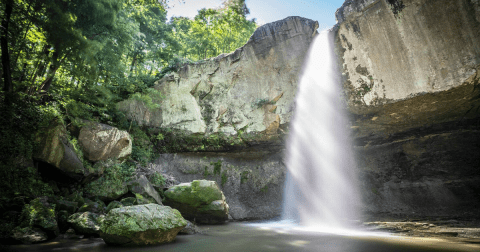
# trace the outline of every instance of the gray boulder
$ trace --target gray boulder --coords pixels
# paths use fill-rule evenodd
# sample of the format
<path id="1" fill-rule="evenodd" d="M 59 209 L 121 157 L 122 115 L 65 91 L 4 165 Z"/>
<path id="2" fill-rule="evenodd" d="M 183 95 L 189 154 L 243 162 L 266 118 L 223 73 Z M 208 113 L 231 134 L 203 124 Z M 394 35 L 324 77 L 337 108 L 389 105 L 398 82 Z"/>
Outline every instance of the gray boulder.
<path id="1" fill-rule="evenodd" d="M 131 154 L 132 148 L 132 141 L 130 135 L 125 131 L 118 130 L 117 128 L 107 125 L 89 121 L 85 121 L 86 125 L 81 128 L 78 140 L 83 150 L 85 158 L 93 162 L 110 159 L 120 159 L 126 157 Z"/>
<path id="2" fill-rule="evenodd" d="M 122 245 L 143 245 L 167 243 L 173 241 L 180 230 L 188 224 L 178 211 L 167 206 L 163 206 L 156 204 L 147 204 L 141 205 L 118 208 L 111 210 L 107 215 L 101 226 L 101 237 L 107 244 Z"/>
<path id="3" fill-rule="evenodd" d="M 38 228 L 25 227 L 23 228 L 18 227 L 13 230 L 12 238 L 15 240 L 19 241 L 24 244 L 29 244 L 42 242 L 47 240 L 48 238 L 47 234 L 45 232 Z"/>
<path id="4" fill-rule="evenodd" d="M 195 180 L 189 183 L 183 183 L 169 188 L 165 193 L 165 199 L 164 204 L 179 210 L 186 219 L 199 223 L 213 224 L 225 222 L 228 218 L 228 213 L 229 207 L 222 192 L 215 181 L 199 180 Z"/>
<path id="5" fill-rule="evenodd" d="M 66 128 L 62 122 L 53 121 L 47 129 L 40 131 L 36 137 L 37 148 L 34 154 L 34 159 L 47 163 L 58 169 L 69 177 L 80 181 L 84 176 L 88 175 L 88 171 L 84 167 L 82 162 L 75 153 L 73 145 L 68 141 Z"/>
<path id="6" fill-rule="evenodd" d="M 133 180 L 128 183 L 128 188 L 131 193 L 135 194 L 138 204 L 143 204 L 154 203 L 162 205 L 162 201 L 158 193 L 148 180 L 144 175 L 138 175 L 136 179 Z"/>
<path id="7" fill-rule="evenodd" d="M 106 216 L 90 212 L 84 212 L 82 213 L 76 213 L 72 215 L 68 218 L 68 224 L 69 222 L 74 230 L 75 230 L 76 234 L 93 235 L 99 235 L 100 229 L 100 227 Z"/>

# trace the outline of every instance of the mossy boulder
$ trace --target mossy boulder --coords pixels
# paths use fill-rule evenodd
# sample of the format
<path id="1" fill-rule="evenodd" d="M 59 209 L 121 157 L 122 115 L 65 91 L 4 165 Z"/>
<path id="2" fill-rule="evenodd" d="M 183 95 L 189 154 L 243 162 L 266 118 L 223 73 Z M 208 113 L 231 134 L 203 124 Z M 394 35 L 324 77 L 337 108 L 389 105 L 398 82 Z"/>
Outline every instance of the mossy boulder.
<path id="1" fill-rule="evenodd" d="M 158 244 L 172 242 L 176 237 L 179 231 L 185 227 L 187 223 L 178 210 L 173 209 L 167 206 L 163 206 L 156 204 L 141 205 L 124 207 L 111 210 L 106 216 L 105 220 L 101 226 L 101 237 L 107 244 L 122 245 L 141 245 Z"/>
<path id="2" fill-rule="evenodd" d="M 39 228 L 46 232 L 51 239 L 58 234 L 58 226 L 55 214 L 55 205 L 47 203 L 47 197 L 41 197 L 31 200 L 30 203 L 25 205 L 22 211 L 20 218 L 20 227 L 23 228 L 27 227 L 32 228 L 34 227 Z"/>
<path id="3" fill-rule="evenodd" d="M 127 182 L 129 178 L 122 169 L 121 164 L 113 164 L 109 167 L 106 167 L 103 176 L 94 181 L 89 182 L 85 186 L 85 192 L 87 196 L 92 198 L 96 197 L 104 201 L 110 201 L 115 200 L 119 198 L 128 192 Z"/>
<path id="4" fill-rule="evenodd" d="M 69 222 L 74 230 L 75 230 L 76 234 L 93 235 L 99 235 L 100 229 L 100 227 L 105 218 L 105 215 L 102 215 L 90 212 L 84 212 L 82 213 L 76 213 L 72 215 L 68 218 L 68 224 Z"/>
<path id="5" fill-rule="evenodd" d="M 186 219 L 200 223 L 212 224 L 225 222 L 228 218 L 228 213 L 229 207 L 222 192 L 215 181 L 199 180 L 195 180 L 189 183 L 184 183 L 170 187 L 165 193 L 165 197 L 164 204 L 179 210 Z"/>

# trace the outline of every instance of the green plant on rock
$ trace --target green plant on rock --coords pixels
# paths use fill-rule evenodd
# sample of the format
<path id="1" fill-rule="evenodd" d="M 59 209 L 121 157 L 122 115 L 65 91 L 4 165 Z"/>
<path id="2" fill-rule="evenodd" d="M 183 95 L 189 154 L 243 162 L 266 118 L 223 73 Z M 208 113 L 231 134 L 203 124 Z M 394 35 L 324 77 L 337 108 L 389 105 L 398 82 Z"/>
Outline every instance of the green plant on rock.
<path id="1" fill-rule="evenodd" d="M 221 186 L 223 187 L 226 183 L 228 178 L 227 176 L 227 172 L 223 172 L 221 176 Z"/>
<path id="2" fill-rule="evenodd" d="M 266 185 L 259 190 L 263 193 L 267 193 L 268 191 L 268 185 Z"/>
<path id="3" fill-rule="evenodd" d="M 211 162 L 210 164 L 214 167 L 213 172 L 214 175 L 219 175 L 221 172 L 222 165 L 222 161 L 220 160 L 216 161 L 218 162 Z"/>
<path id="4" fill-rule="evenodd" d="M 153 185 L 157 187 L 163 187 L 165 184 L 165 178 L 159 173 L 153 173 L 153 174 L 149 176 L 149 182 Z"/>
<path id="5" fill-rule="evenodd" d="M 126 162 L 122 164 L 115 164 L 109 167 L 105 171 L 103 176 L 96 180 L 90 183 L 85 186 L 85 192 L 90 195 L 107 198 L 117 198 L 127 192 L 126 182 L 130 181 L 132 178 L 136 169 L 135 163 L 130 162 Z"/>
<path id="6" fill-rule="evenodd" d="M 211 175 L 208 170 L 208 167 L 206 166 L 205 165 L 204 170 L 203 176 L 206 177 L 210 175 Z"/>

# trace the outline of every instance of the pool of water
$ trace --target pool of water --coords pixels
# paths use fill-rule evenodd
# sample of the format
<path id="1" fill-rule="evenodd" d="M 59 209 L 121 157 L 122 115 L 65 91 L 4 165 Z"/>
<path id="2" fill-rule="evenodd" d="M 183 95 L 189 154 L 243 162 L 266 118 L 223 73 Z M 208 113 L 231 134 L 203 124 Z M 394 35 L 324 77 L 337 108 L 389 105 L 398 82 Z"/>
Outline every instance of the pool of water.
<path id="1" fill-rule="evenodd" d="M 427 238 L 397 237 L 387 234 L 368 232 L 339 233 L 335 234 L 301 229 L 286 225 L 286 226 L 268 223 L 228 223 L 223 225 L 211 226 L 201 226 L 202 233 L 194 235 L 179 235 L 175 242 L 161 245 L 137 247 L 117 247 L 106 245 L 101 238 L 83 239 L 58 239 L 47 243 L 32 245 L 18 245 L 7 247 L 8 251 L 120 251 L 135 251 L 144 252 L 167 251 L 180 251 L 184 252 L 193 251 L 197 252 L 206 251 L 312 251 L 339 252 L 365 252 L 386 251 L 390 252 L 401 251 L 480 251 L 480 246 L 448 242 L 443 240 Z"/>

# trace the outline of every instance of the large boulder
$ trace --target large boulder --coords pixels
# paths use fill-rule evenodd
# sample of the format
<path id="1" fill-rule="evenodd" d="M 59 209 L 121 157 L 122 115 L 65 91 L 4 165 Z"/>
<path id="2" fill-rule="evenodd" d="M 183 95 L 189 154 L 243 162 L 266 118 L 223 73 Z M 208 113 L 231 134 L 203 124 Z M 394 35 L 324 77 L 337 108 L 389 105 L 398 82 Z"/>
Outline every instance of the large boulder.
<path id="1" fill-rule="evenodd" d="M 77 234 L 92 235 L 99 235 L 100 231 L 101 224 L 102 224 L 106 216 L 90 212 L 82 212 L 84 213 L 79 212 L 72 215 L 68 218 L 68 224 L 69 222 Z"/>
<path id="2" fill-rule="evenodd" d="M 130 136 L 127 131 L 122 131 L 114 127 L 99 123 L 88 121 L 84 121 L 85 125 L 81 128 L 78 140 L 83 150 L 85 158 L 93 162 L 110 159 L 121 159 L 131 154 L 132 148 L 132 141 Z"/>
<path id="3" fill-rule="evenodd" d="M 156 204 L 141 205 L 118 208 L 111 210 L 107 215 L 101 226 L 101 237 L 107 244 L 124 245 L 143 245 L 167 243 L 174 241 L 179 231 L 184 228 L 187 224 L 180 212 L 167 206 L 163 206 Z"/>
<path id="4" fill-rule="evenodd" d="M 44 232 L 51 238 L 58 234 L 59 229 L 58 228 L 55 212 L 55 205 L 49 204 L 46 197 L 42 197 L 31 200 L 29 204 L 25 204 L 20 217 L 20 227 L 23 228 L 29 227 L 27 228 L 40 228 Z"/>
<path id="5" fill-rule="evenodd" d="M 62 173 L 76 180 L 81 180 L 84 176 L 88 175 L 88 171 L 84 167 L 82 162 L 75 153 L 73 145 L 68 141 L 66 128 L 62 122 L 54 121 L 49 127 L 39 132 L 36 138 L 38 145 L 34 157 L 35 160 L 45 162 L 58 169 Z"/>
<path id="6" fill-rule="evenodd" d="M 165 193 L 165 204 L 179 210 L 186 219 L 199 223 L 205 223 L 209 224 L 214 223 L 224 223 L 228 218 L 228 205 L 225 200 L 225 197 L 215 181 L 200 180 L 196 180 L 189 183 L 183 183 L 169 188 Z"/>

